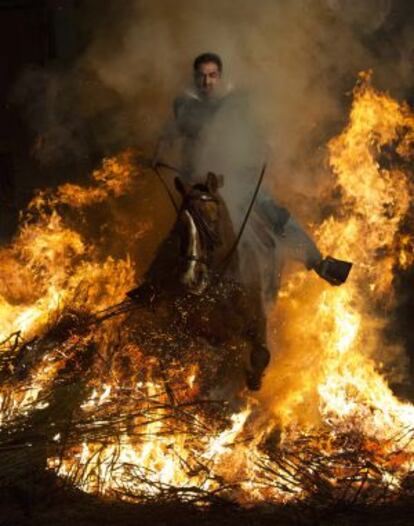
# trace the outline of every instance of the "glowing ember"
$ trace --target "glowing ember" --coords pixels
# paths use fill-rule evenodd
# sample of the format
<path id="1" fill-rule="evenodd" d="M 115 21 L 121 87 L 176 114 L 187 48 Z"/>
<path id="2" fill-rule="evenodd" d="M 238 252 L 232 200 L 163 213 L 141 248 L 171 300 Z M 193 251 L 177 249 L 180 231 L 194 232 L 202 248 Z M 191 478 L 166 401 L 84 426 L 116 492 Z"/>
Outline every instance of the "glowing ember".
<path id="1" fill-rule="evenodd" d="M 383 374 L 401 355 L 397 344 L 386 343 L 383 333 L 393 306 L 393 278 L 396 271 L 413 265 L 412 237 L 400 228 L 409 211 L 411 187 L 398 159 L 409 157 L 414 130 L 414 117 L 407 108 L 371 87 L 369 75 L 363 74 L 356 89 L 347 129 L 329 143 L 330 164 L 341 196 L 334 215 L 326 218 L 314 233 L 324 251 L 355 263 L 347 285 L 334 289 L 306 273 L 297 273 L 286 283 L 273 316 L 279 348 L 258 401 L 245 396 L 240 410 L 197 399 L 201 363 L 179 363 L 166 373 L 161 358 L 149 356 L 128 338 L 126 315 L 93 327 L 78 320 L 76 328 L 60 339 L 46 332 L 46 324 L 69 310 L 91 313 L 120 302 L 133 283 L 133 264 L 127 259 L 99 258 L 99 251 L 63 218 L 63 207 L 78 210 L 128 192 L 134 171 L 131 153 L 104 162 L 102 170 L 93 173 L 94 185 L 86 188 L 66 184 L 52 194 L 42 193 L 31 203 L 30 214 L 12 245 L 0 251 L 0 264 L 12 281 L 0 282 L 1 338 L 20 331 L 26 338 L 44 332 L 47 350 L 23 378 L 3 385 L 1 406 L 3 423 L 40 407 L 59 378 L 64 378 L 76 357 L 91 354 L 91 365 L 81 366 L 84 395 L 71 414 L 71 428 L 54 429 L 48 444 L 48 467 L 83 490 L 136 501 L 152 498 L 201 499 L 212 492 L 248 505 L 255 502 L 283 502 L 315 496 L 353 498 L 364 489 L 368 498 L 401 492 L 406 478 L 414 468 L 414 406 L 395 398 Z M 35 341 L 24 349 L 28 357 L 39 342 Z M 383 163 L 378 159 L 386 153 L 396 158 Z M 7 350 L 13 347 L 12 337 L 3 343 Z"/>

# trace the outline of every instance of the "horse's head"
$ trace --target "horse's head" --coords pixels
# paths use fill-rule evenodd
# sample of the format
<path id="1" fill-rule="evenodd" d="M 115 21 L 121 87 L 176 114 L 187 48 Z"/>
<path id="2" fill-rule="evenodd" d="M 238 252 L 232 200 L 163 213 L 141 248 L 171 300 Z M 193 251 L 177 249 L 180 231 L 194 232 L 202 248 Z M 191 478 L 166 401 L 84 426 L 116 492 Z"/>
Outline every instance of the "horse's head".
<path id="1" fill-rule="evenodd" d="M 222 242 L 220 234 L 220 223 L 223 218 L 222 210 L 223 204 L 218 194 L 218 188 L 223 184 L 221 176 L 217 176 L 210 172 L 207 176 L 205 182 L 191 185 L 184 182 L 176 177 L 175 184 L 177 189 L 183 197 L 182 205 L 179 216 L 179 221 L 184 227 L 181 231 L 181 250 L 184 261 L 184 268 L 181 278 L 182 284 L 191 292 L 195 294 L 202 294 L 209 284 L 210 272 L 213 261 L 213 255 L 216 249 Z"/>

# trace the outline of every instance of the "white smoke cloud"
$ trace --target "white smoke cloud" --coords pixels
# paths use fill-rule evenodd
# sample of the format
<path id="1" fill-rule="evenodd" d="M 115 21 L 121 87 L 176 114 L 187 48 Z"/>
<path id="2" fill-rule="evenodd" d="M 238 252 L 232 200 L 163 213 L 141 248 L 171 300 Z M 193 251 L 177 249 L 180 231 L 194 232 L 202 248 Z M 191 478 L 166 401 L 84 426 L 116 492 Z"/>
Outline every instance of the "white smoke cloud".
<path id="1" fill-rule="evenodd" d="M 224 60 L 225 78 L 236 86 L 250 91 L 253 108 L 263 127 L 271 153 L 273 183 L 313 193 L 319 187 L 314 183 L 322 181 L 320 162 L 321 155 L 318 149 L 335 130 L 335 123 L 342 123 L 349 99 L 343 95 L 351 89 L 359 70 L 373 68 L 384 87 L 405 89 L 413 81 L 409 58 L 412 47 L 396 60 L 394 56 L 385 61 L 366 44 L 366 37 L 381 29 L 387 21 L 393 8 L 393 0 L 371 0 L 366 2 L 327 0 L 303 0 L 285 1 L 263 0 L 259 3 L 249 0 L 217 1 L 179 0 L 173 3 L 137 0 L 133 2 L 127 16 L 114 21 L 116 39 L 107 31 L 97 33 L 83 60 L 99 77 L 103 84 L 121 96 L 130 109 L 129 114 L 137 139 L 150 148 L 154 146 L 163 122 L 170 113 L 172 100 L 191 79 L 191 64 L 196 55 L 207 50 L 219 53 Z M 401 49 L 409 40 L 410 28 L 409 24 L 394 44 Z"/>

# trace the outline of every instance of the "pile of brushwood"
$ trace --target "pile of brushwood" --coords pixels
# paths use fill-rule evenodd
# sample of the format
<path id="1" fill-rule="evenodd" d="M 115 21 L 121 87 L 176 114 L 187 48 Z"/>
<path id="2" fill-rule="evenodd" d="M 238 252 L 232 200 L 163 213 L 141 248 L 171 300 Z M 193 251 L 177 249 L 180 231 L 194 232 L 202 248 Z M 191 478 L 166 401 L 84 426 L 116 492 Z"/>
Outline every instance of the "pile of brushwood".
<path id="1" fill-rule="evenodd" d="M 120 433 L 127 433 L 137 440 L 143 437 L 149 422 L 158 420 L 161 410 L 164 421 L 162 433 L 187 433 L 189 448 L 192 440 L 196 452 L 198 438 L 229 425 L 229 410 L 215 400 L 184 396 L 178 379 L 163 367 L 155 366 L 161 392 L 132 391 L 123 380 L 124 389 L 119 390 L 116 403 L 98 404 L 92 412 L 82 411 L 81 407 L 90 397 L 98 373 L 104 376 L 116 366 L 118 376 L 130 376 L 134 367 L 122 354 L 125 344 L 120 334 L 120 346 L 112 345 L 109 353 L 104 354 L 96 339 L 101 327 L 107 324 L 113 337 L 114 328 L 125 327 L 127 318 L 135 308 L 132 302 L 126 301 L 97 315 L 66 311 L 40 336 L 25 342 L 17 332 L 0 344 L 0 394 L 2 425 L 0 429 L 0 525 L 87 524 L 152 524 L 253 524 L 408 524 L 412 517 L 414 477 L 407 477 L 398 500 L 384 481 L 381 467 L 376 464 L 359 436 L 337 436 L 342 445 L 335 458 L 326 459 L 318 445 L 324 437 L 305 436 L 297 443 L 281 448 L 276 431 L 264 440 L 259 458 L 254 459 L 263 474 L 260 484 L 264 487 L 295 491 L 295 487 L 305 489 L 308 498 L 286 504 L 262 504 L 243 509 L 236 501 L 237 483 L 230 485 L 216 478 L 218 490 L 210 491 L 193 486 L 178 488 L 155 481 L 154 474 L 138 465 L 122 466 L 123 484 L 108 497 L 100 493 L 99 478 L 94 472 L 95 495 L 87 494 L 77 489 L 77 484 L 88 476 L 88 465 L 74 462 L 64 478 L 56 475 L 60 462 L 83 442 L 101 445 L 102 450 L 109 444 L 116 444 Z M 210 465 L 195 455 L 193 462 L 186 461 L 189 475 L 196 470 L 207 478 L 215 478 Z M 152 488 L 140 494 L 128 494 L 128 488 L 136 486 Z M 112 469 L 117 469 L 118 453 L 115 446 Z M 47 462 L 54 458 L 53 471 Z M 99 463 L 99 446 L 94 454 Z M 159 363 L 151 356 L 152 363 Z"/>

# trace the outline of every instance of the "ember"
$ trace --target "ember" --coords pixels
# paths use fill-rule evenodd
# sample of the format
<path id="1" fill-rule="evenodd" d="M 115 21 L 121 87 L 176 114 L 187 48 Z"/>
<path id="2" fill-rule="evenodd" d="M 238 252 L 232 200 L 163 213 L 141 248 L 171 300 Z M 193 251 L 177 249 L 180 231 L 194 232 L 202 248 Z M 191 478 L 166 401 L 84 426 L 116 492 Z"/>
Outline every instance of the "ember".
<path id="1" fill-rule="evenodd" d="M 398 356 L 399 349 L 386 343 L 382 333 L 394 305 L 393 280 L 396 272 L 413 264 L 411 237 L 400 228 L 409 211 L 411 188 L 403 162 L 410 154 L 414 130 L 414 117 L 407 108 L 372 87 L 369 75 L 363 73 L 356 88 L 348 126 L 329 143 L 329 158 L 340 198 L 335 211 L 315 229 L 321 248 L 356 263 L 348 283 L 338 290 L 299 272 L 286 282 L 273 315 L 279 349 L 258 400 L 246 394 L 234 404 L 207 398 L 201 387 L 220 350 L 203 347 L 202 339 L 171 343 L 171 334 L 159 333 L 160 353 L 149 353 L 131 337 L 135 306 L 123 297 L 134 284 L 134 264 L 128 259 L 105 258 L 67 219 L 73 211 L 124 194 L 139 174 L 130 152 L 104 162 L 89 189 L 66 184 L 53 193 L 43 192 L 34 199 L 13 245 L 0 250 L 0 263 L 11 281 L 0 282 L 1 304 L 2 372 L 0 445 L 8 454 L 0 471 L 1 482 L 24 472 L 27 453 L 30 444 L 30 463 L 51 471 L 84 491 L 137 502 L 178 499 L 204 504 L 226 498 L 247 506 L 256 503 L 313 502 L 321 506 L 339 500 L 373 502 L 392 499 L 409 491 L 414 467 L 414 406 L 395 398 L 381 370 L 380 359 L 385 373 L 392 357 Z M 378 159 L 386 149 L 392 148 L 394 159 L 384 168 Z"/>

